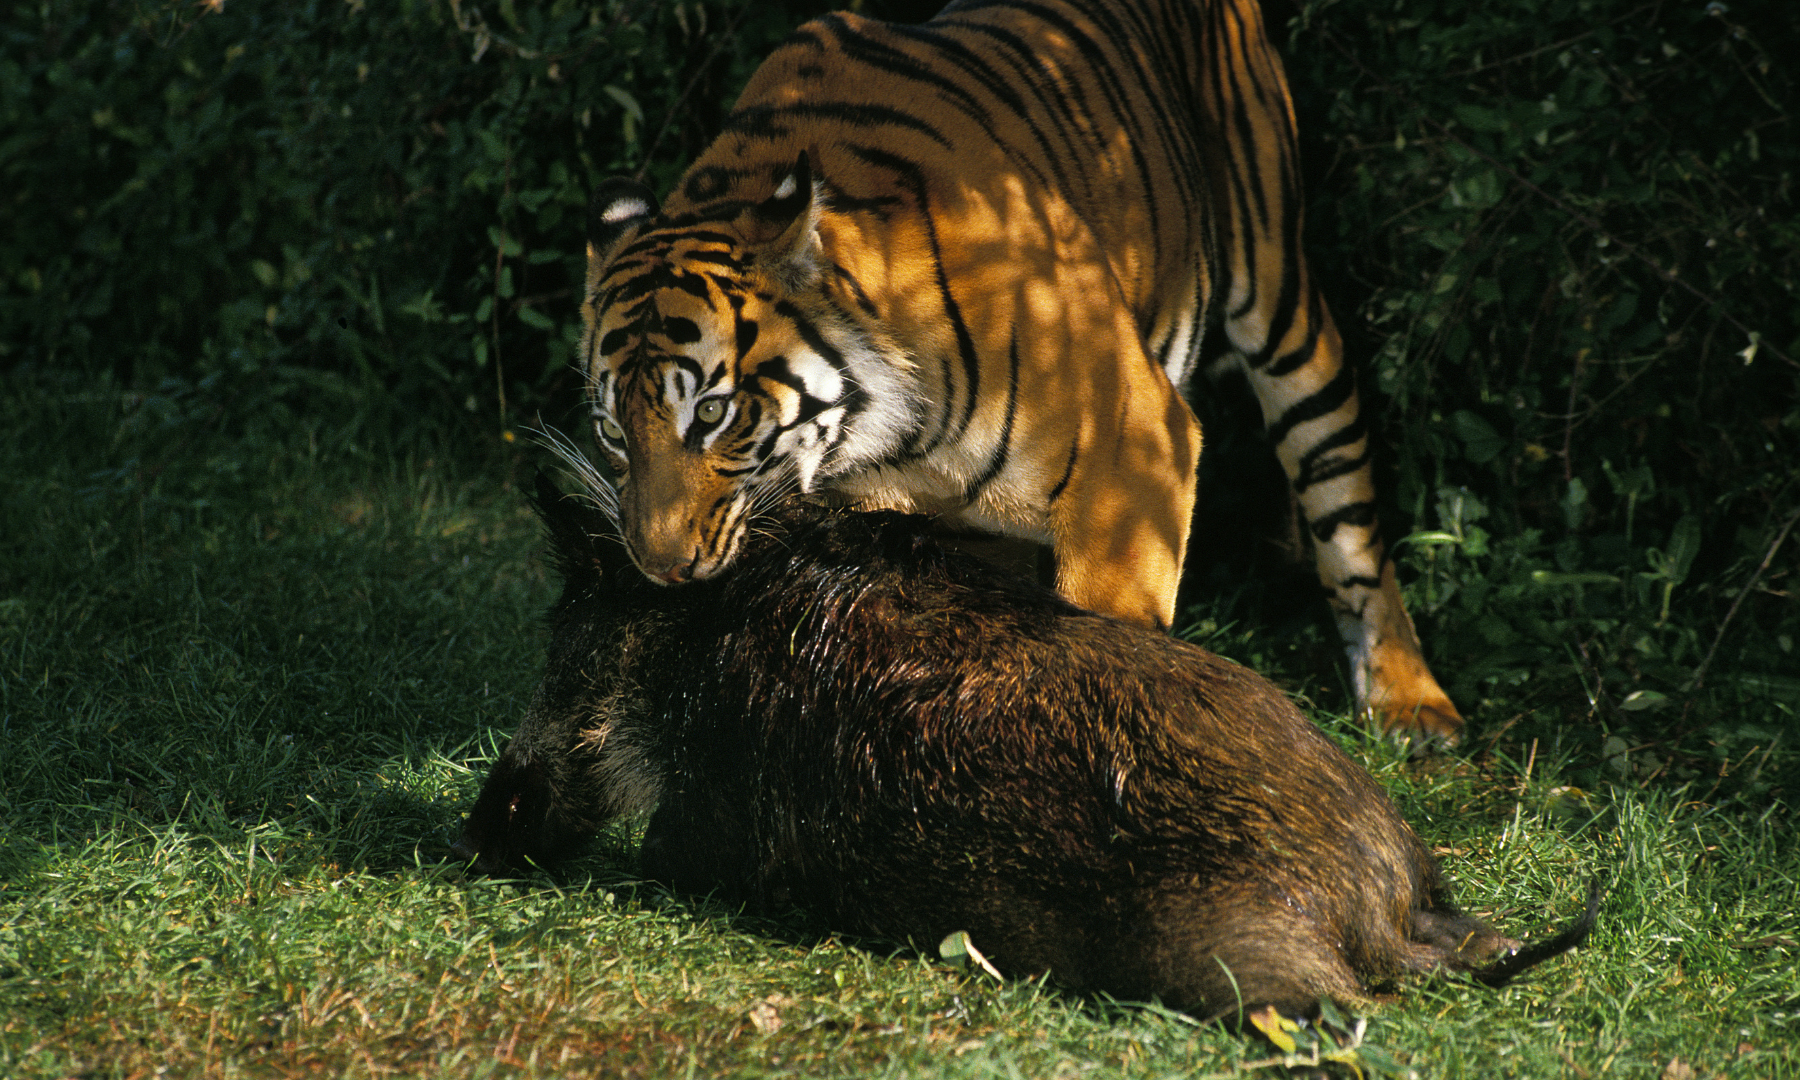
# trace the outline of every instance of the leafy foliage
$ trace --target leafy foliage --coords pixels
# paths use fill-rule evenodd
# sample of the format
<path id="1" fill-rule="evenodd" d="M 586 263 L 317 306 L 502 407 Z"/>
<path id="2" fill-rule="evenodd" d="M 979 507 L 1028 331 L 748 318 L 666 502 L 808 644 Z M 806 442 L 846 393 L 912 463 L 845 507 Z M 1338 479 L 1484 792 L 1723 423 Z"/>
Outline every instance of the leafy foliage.
<path id="1" fill-rule="evenodd" d="M 1309 175 L 1309 243 L 1378 413 L 1404 580 L 1435 667 L 1486 737 L 1572 739 L 1595 775 L 1712 776 L 1768 795 L 1787 782 L 1745 765 L 1793 725 L 1800 615 L 1792 590 L 1800 517 L 1800 338 L 1792 71 L 1780 61 L 1800 50 L 1800 10 L 1788 5 L 1614 1 L 1268 0 L 1271 27 L 1286 38 Z M 542 412 L 557 421 L 579 397 L 571 370 L 586 193 L 600 177 L 633 172 L 664 189 L 716 131 L 734 92 L 776 40 L 830 1 L 321 0 L 277 5 L 215 0 L 40 0 L 0 14 L 0 165 L 12 227 L 0 234 L 0 366 L 13 376 L 133 391 L 129 421 L 167 434 L 155 461 L 109 461 L 110 483 L 142 483 L 187 454 L 198 431 L 303 431 L 367 454 L 417 438 L 484 436 Z M 1272 471 L 1267 452 L 1208 399 L 1207 515 L 1233 521 L 1244 504 L 1281 505 L 1243 478 Z M 1329 706 L 1338 668 L 1312 602 L 1262 666 L 1278 674 L 1294 651 L 1310 658 L 1291 679 Z M 1244 578 L 1198 561 L 1195 592 L 1225 584 L 1219 623 L 1269 624 L 1231 606 Z M 866 13 L 920 19 L 930 0 L 869 0 Z"/>
<path id="2" fill-rule="evenodd" d="M 519 405 L 539 405 L 561 378 L 578 332 L 574 293 L 582 274 L 586 193 L 599 178 L 635 169 L 666 183 L 715 127 L 755 58 L 792 27 L 781 8 L 685 3 L 396 3 L 194 4 L 181 0 L 52 0 L 7 8 L 8 51 L 0 64 L 0 167 L 17 225 L 0 242 L 0 363 L 114 376 L 147 391 L 171 377 L 242 413 L 284 402 L 393 416 L 424 409 L 434 422 L 478 407 L 507 427 Z"/>
<path id="3" fill-rule="evenodd" d="M 1320 0 L 1296 12 L 1289 55 L 1312 165 L 1311 242 L 1349 335 L 1372 360 L 1364 382 L 1383 401 L 1400 519 L 1414 523 L 1399 556 L 1415 577 L 1408 599 L 1452 695 L 1501 722 L 1535 706 L 1565 727 L 1597 720 L 1633 746 L 1689 740 L 1685 750 L 1613 762 L 1639 773 L 1708 771 L 1792 724 L 1800 611 L 1792 592 L 1800 491 L 1800 220 L 1792 183 L 1799 160 L 1793 71 L 1779 59 L 1800 48 L 1800 12 L 1783 5 L 1603 1 L 1464 4 L 1403 0 L 1376 6 Z"/>

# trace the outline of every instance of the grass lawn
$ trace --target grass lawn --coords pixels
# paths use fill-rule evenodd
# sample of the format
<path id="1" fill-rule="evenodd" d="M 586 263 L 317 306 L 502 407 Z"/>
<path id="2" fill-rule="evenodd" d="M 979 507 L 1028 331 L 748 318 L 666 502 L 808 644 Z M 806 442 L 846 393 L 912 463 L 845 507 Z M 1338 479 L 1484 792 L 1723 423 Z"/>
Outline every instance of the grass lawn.
<path id="1" fill-rule="evenodd" d="M 904 947 L 844 940 L 811 926 L 760 921 L 635 880 L 630 827 L 557 876 L 480 880 L 444 863 L 448 842 L 533 686 L 552 581 L 520 489 L 534 468 L 524 450 L 376 446 L 299 416 L 225 429 L 171 421 L 157 401 L 11 387 L 0 407 L 0 1074 L 10 1077 L 209 1076 L 933 1075 L 1021 1077 L 1286 1075 L 1278 1050 L 1150 1006 L 1077 999 L 1031 983 L 1004 985 Z M 1605 874 L 1611 886 L 1590 945 L 1496 992 L 1453 980 L 1400 984 L 1355 1033 L 1325 1039 L 1326 1075 L 1800 1077 L 1800 854 L 1788 808 L 1773 796 L 1723 795 L 1714 780 L 1604 785 L 1545 743 L 1476 742 L 1470 753 L 1413 765 L 1332 715 L 1319 721 L 1375 772 L 1460 883 L 1464 904 L 1518 935 L 1572 918 L 1589 878 Z M 1792 738 L 1730 767 L 1792 769 Z M 1220 633 L 1212 643 L 1229 654 L 1248 639 Z"/>

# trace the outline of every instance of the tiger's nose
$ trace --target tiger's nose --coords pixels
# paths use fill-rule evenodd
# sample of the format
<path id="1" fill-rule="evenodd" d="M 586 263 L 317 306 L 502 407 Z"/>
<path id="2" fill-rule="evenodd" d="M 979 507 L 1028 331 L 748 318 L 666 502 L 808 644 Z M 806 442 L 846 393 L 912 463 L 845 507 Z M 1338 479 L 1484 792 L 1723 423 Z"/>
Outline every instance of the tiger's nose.
<path id="1" fill-rule="evenodd" d="M 667 584 L 680 584 L 693 579 L 695 567 L 701 558 L 698 549 L 685 559 L 679 559 L 662 570 L 648 570 L 647 574 L 654 579 Z"/>

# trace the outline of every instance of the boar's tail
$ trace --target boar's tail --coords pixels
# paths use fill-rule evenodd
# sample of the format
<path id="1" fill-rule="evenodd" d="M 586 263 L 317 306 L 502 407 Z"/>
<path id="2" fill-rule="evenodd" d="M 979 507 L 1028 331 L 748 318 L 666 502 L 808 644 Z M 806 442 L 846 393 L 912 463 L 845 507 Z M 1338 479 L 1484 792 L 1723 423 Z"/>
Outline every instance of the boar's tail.
<path id="1" fill-rule="evenodd" d="M 1499 988 L 1524 971 L 1542 962 L 1578 946 L 1585 940 L 1595 925 L 1600 900 L 1604 891 L 1602 880 L 1596 879 L 1590 885 L 1583 914 L 1572 924 L 1552 937 L 1526 946 L 1495 962 L 1470 973 L 1477 982 Z"/>

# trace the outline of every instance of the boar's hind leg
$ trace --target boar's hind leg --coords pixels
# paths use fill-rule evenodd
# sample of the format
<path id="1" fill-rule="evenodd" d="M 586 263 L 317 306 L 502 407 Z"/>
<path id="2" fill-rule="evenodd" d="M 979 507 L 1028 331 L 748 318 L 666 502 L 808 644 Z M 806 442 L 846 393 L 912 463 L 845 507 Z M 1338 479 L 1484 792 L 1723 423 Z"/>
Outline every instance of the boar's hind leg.
<path id="1" fill-rule="evenodd" d="M 1182 928 L 1166 936 L 1168 953 L 1158 959 L 1165 988 L 1159 993 L 1169 1005 L 1235 1026 L 1249 1012 L 1270 1004 L 1284 1015 L 1297 1018 L 1317 1017 L 1321 997 L 1344 1003 L 1365 998 L 1364 989 L 1338 949 L 1312 923 L 1287 907 L 1259 903 L 1236 907 L 1218 919 L 1196 920 L 1190 910 Z"/>
<path id="2" fill-rule="evenodd" d="M 1414 916 L 1411 936 L 1416 945 L 1408 966 L 1415 970 L 1445 969 L 1455 971 L 1475 970 L 1489 960 L 1511 953 L 1519 948 L 1519 942 L 1503 936 L 1482 920 L 1456 911 L 1452 908 L 1419 910 Z"/>

